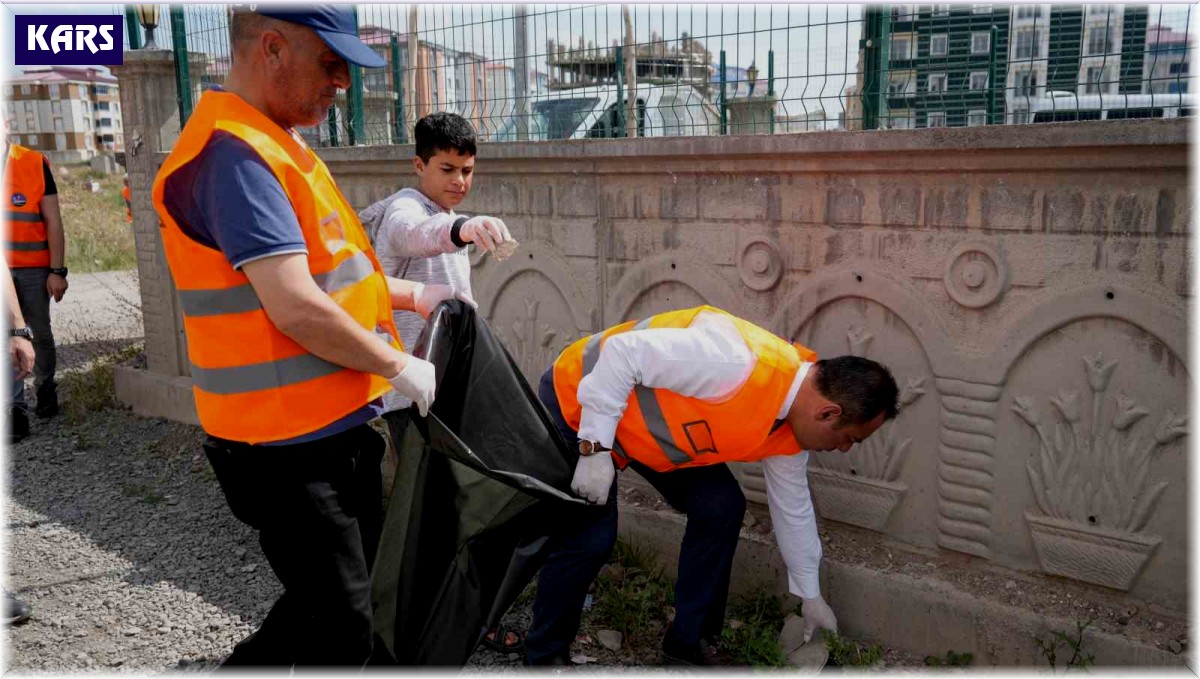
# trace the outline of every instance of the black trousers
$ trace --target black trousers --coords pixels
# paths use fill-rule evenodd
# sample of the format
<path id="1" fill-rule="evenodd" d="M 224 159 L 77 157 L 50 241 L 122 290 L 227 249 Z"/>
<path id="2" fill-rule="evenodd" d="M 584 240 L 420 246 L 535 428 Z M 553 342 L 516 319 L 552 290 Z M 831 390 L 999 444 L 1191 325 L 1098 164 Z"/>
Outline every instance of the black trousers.
<path id="1" fill-rule="evenodd" d="M 254 446 L 210 437 L 204 448 L 234 516 L 257 530 L 262 551 L 285 590 L 258 630 L 236 646 L 224 665 L 254 665 L 363 666 L 370 658 L 373 646 L 370 569 L 374 561 L 382 523 L 382 480 L 380 464 L 385 446 L 381 437 L 366 424 L 313 442 L 284 446 Z"/>

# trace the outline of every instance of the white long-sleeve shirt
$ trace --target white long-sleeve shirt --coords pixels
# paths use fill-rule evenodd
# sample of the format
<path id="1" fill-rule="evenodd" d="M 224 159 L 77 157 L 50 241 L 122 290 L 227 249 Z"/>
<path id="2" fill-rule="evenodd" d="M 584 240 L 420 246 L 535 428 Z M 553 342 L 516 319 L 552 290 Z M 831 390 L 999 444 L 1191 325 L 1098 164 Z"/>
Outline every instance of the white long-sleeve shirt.
<path id="1" fill-rule="evenodd" d="M 365 210 L 364 215 L 372 214 L 379 222 L 374 237 L 375 249 L 384 273 L 389 276 L 426 284 L 445 284 L 471 295 L 470 266 L 467 249 L 456 246 L 450 238 L 451 227 L 462 216 L 443 208 L 414 188 L 405 188 Z M 407 351 L 411 351 L 425 325 L 425 320 L 416 312 L 394 311 L 393 316 L 402 341 Z M 390 411 L 407 408 L 412 401 L 392 390 L 384 398 L 385 410 Z"/>
<path id="2" fill-rule="evenodd" d="M 604 342 L 593 371 L 582 379 L 577 393 L 582 410 L 579 438 L 598 442 L 610 448 L 631 392 L 636 385 L 664 389 L 689 397 L 710 401 L 720 401 L 738 391 L 753 371 L 757 360 L 728 316 L 702 311 L 687 328 L 651 328 L 613 335 Z M 777 541 L 788 570 L 790 592 L 806 599 L 820 595 L 819 568 L 822 550 L 807 480 L 806 468 L 809 452 L 803 451 L 793 455 L 767 457 L 762 460 L 769 508 Z M 775 419 L 784 419 L 812 363 L 803 362 Z"/>

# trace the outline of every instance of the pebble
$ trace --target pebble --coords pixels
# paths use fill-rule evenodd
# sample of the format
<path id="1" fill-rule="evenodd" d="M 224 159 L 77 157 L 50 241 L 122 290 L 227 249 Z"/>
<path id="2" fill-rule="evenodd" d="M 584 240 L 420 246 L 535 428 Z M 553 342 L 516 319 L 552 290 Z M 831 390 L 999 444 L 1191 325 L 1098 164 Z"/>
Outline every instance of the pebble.
<path id="1" fill-rule="evenodd" d="M 1168 642 L 1168 649 L 1173 653 L 1177 654 L 1182 653 L 1183 647 L 1179 640 L 1173 639 Z"/>

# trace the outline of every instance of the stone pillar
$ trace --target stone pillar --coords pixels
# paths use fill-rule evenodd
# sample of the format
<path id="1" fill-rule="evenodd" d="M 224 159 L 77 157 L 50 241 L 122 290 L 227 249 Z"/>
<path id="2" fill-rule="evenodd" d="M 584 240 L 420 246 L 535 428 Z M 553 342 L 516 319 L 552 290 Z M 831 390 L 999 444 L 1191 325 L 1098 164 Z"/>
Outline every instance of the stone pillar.
<path id="1" fill-rule="evenodd" d="M 136 50 L 125 52 L 123 64 L 110 68 L 119 81 L 126 143 L 126 164 L 131 188 L 135 238 L 148 370 L 166 376 L 186 376 L 186 355 L 182 324 L 175 289 L 168 270 L 159 232 L 159 222 L 152 205 L 151 185 L 165 153 L 170 150 L 180 132 L 179 115 L 175 86 L 173 53 L 168 50 Z"/>

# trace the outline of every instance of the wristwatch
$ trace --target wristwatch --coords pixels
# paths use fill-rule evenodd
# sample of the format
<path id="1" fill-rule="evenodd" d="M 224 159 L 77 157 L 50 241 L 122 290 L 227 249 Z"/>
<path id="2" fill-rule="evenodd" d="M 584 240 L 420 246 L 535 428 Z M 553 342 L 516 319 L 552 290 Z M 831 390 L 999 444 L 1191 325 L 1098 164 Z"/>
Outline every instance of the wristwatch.
<path id="1" fill-rule="evenodd" d="M 602 452 L 610 451 L 611 449 L 604 446 L 599 442 L 588 440 L 581 440 L 579 443 L 579 452 L 581 456 L 590 456 Z"/>
<path id="2" fill-rule="evenodd" d="M 68 268 L 63 267 L 61 268 L 52 268 L 48 271 L 51 273 L 65 278 L 68 276 Z"/>
<path id="3" fill-rule="evenodd" d="M 30 328 L 26 327 L 16 328 L 10 329 L 10 337 L 21 337 L 33 342 L 33 334 Z"/>

